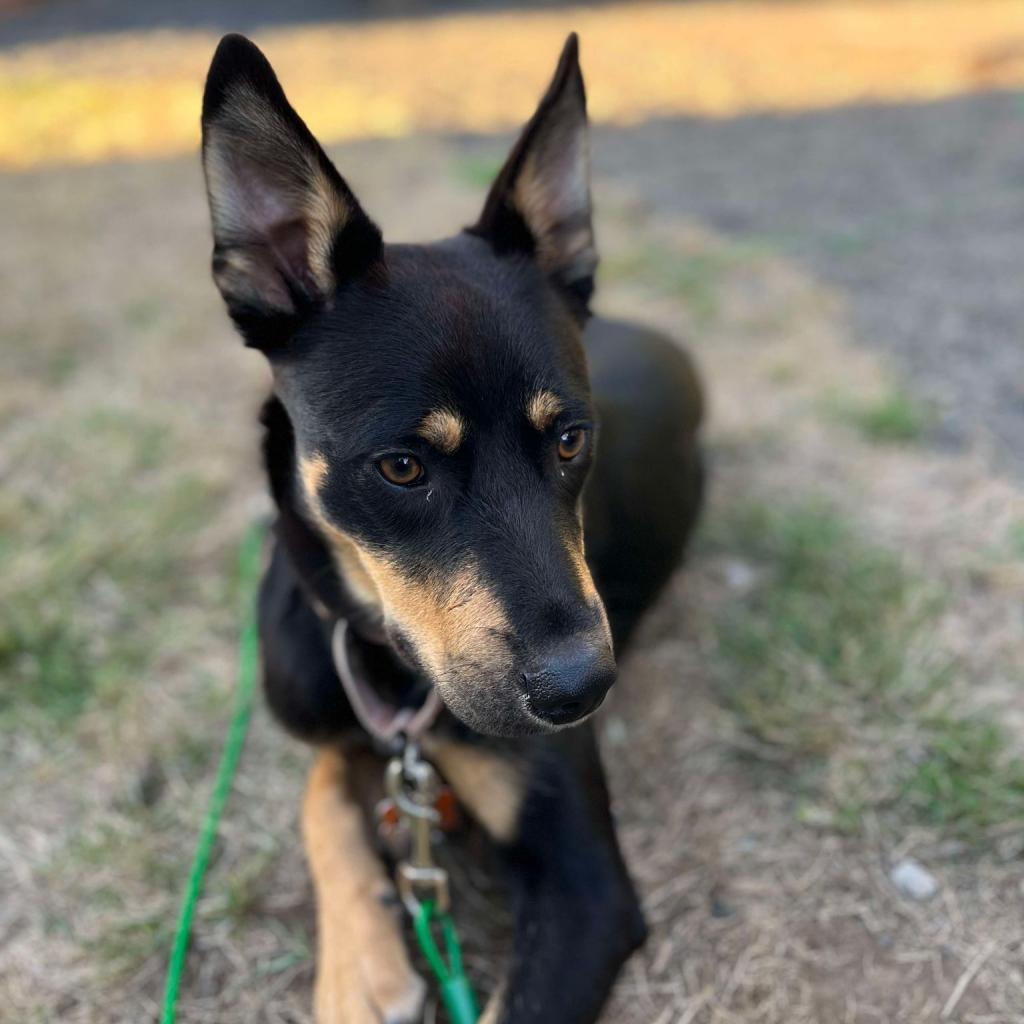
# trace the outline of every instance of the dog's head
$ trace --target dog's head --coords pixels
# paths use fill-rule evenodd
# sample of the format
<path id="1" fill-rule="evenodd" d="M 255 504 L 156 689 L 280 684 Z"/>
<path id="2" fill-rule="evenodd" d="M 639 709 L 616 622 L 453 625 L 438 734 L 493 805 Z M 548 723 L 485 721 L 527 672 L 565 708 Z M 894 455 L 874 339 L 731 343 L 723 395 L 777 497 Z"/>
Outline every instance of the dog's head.
<path id="1" fill-rule="evenodd" d="M 295 434 L 297 486 L 306 516 L 330 548 L 349 594 L 377 619 L 399 655 L 428 676 L 454 714 L 479 731 L 510 736 L 548 730 L 580 720 L 597 707 L 615 676 L 608 623 L 584 556 L 580 497 L 595 448 L 595 424 L 581 339 L 597 261 L 591 222 L 585 99 L 575 35 L 565 45 L 554 79 L 491 189 L 478 223 L 455 237 L 432 245 L 384 245 L 379 231 L 289 103 L 262 53 L 239 36 L 221 42 L 209 72 L 203 108 L 203 156 L 214 234 L 213 276 L 246 343 L 265 351 Z"/>

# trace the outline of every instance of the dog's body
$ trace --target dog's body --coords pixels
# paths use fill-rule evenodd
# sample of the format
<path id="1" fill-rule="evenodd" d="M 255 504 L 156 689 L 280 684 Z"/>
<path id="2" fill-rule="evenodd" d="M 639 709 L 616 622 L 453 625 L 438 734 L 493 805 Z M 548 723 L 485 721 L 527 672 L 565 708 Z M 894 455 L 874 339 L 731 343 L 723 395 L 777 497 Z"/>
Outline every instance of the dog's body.
<path id="1" fill-rule="evenodd" d="M 263 57 L 243 39 L 227 37 L 214 60 L 204 103 L 204 156 L 215 234 L 214 276 L 246 341 L 268 353 L 276 385 L 264 411 L 266 466 L 278 511 L 272 558 L 261 592 L 260 623 L 267 697 L 283 725 L 319 748 L 303 810 L 304 837 L 318 896 L 319 955 L 316 1003 L 317 1024 L 417 1021 L 424 988 L 409 964 L 382 861 L 375 851 L 365 814 L 383 770 L 378 743 L 436 692 L 446 706 L 420 742 L 469 813 L 489 832 L 509 870 L 516 915 L 516 950 L 506 982 L 484 1013 L 487 1021 L 583 1024 L 596 1020 L 619 967 L 645 936 L 642 915 L 616 842 L 592 726 L 563 729 L 594 711 L 614 677 L 611 640 L 619 654 L 681 558 L 701 502 L 702 472 L 697 440 L 702 398 L 691 363 L 676 345 L 653 331 L 587 317 L 595 258 L 590 220 L 582 81 L 572 38 L 548 92 L 493 188 L 479 223 L 453 239 L 429 246 L 382 246 L 377 230 L 289 106 Z"/>

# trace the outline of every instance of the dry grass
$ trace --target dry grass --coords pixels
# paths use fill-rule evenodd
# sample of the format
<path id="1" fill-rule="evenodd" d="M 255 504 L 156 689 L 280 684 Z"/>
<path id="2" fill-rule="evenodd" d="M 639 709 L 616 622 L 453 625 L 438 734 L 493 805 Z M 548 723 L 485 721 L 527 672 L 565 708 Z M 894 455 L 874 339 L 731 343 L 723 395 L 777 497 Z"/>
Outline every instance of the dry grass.
<path id="1" fill-rule="evenodd" d="M 534 100 L 569 29 L 577 29 L 584 40 L 590 110 L 597 120 L 618 123 L 689 113 L 722 116 L 757 110 L 795 110 L 858 102 L 929 100 L 984 88 L 1019 86 L 1024 80 L 1024 11 L 1016 0 L 844 0 L 812 5 L 796 0 L 747 0 L 731 3 L 626 3 L 545 11 L 479 12 L 414 19 L 267 29 L 257 36 L 288 85 L 290 95 L 318 135 L 331 141 L 435 131 L 492 131 L 514 128 L 518 111 Z M 43 163 L 90 162 L 118 156 L 167 156 L 196 150 L 200 88 L 216 38 L 212 32 L 123 33 L 20 48 L 0 56 L 0 166 L 25 167 Z"/>
<path id="2" fill-rule="evenodd" d="M 1024 656 L 1021 489 L 989 475 L 983 455 L 943 456 L 910 446 L 878 447 L 821 411 L 835 379 L 859 402 L 875 402 L 893 387 L 883 367 L 850 344 L 837 300 L 767 251 L 736 250 L 693 226 L 653 224 L 640 205 L 603 191 L 606 307 L 689 331 L 712 388 L 714 485 L 706 529 L 692 564 L 649 622 L 603 727 L 623 841 L 654 929 L 649 946 L 628 966 L 606 1019 L 621 1024 L 760 1024 L 948 1020 L 1008 1024 L 1024 1016 L 1021 788 L 1013 754 L 1024 733 L 1017 672 Z M 171 925 L 226 722 L 233 677 L 236 605 L 228 567 L 244 523 L 263 506 L 252 419 L 266 379 L 258 359 L 231 336 L 207 276 L 207 232 L 197 169 L 190 161 L 44 172 L 0 181 L 14 244 L 1 250 L 6 342 L 13 368 L 0 393 L 3 494 L 3 789 L 0 1003 L 17 1021 L 132 1022 L 155 1020 Z M 272 727 L 258 712 L 200 909 L 180 1019 L 198 1024 L 308 1020 L 312 901 L 295 831 L 306 753 Z M 478 200 L 464 186 L 468 173 L 439 142 L 348 147 L 342 164 L 372 211 L 419 238 L 468 221 Z M 494 899 L 474 861 L 460 858 L 457 897 L 472 969 L 487 987 L 500 968 L 474 925 Z M 887 881 L 888 866 L 912 853 L 940 878 L 941 894 L 925 905 L 904 900 Z"/>

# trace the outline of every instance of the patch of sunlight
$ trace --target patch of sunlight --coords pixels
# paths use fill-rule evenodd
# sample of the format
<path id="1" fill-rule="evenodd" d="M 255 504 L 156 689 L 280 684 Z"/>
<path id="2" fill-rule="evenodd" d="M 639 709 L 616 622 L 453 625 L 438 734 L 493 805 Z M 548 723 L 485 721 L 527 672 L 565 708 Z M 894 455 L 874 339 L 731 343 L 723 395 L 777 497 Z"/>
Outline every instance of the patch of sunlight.
<path id="1" fill-rule="evenodd" d="M 543 11 L 454 14 L 433 18 L 266 29 L 255 34 L 312 130 L 327 142 L 424 132 L 492 132 L 511 129 L 523 121 L 550 73 L 567 30 L 580 31 L 591 113 L 597 121 L 620 124 L 679 114 L 726 116 L 752 111 L 790 111 L 864 102 L 925 101 L 977 90 L 1024 86 L 1024 4 L 1017 0 L 904 0 L 846 0 L 811 6 L 797 0 L 739 0 L 733 3 L 633 3 Z M 0 54 L 0 167 L 24 168 L 46 164 L 85 163 L 120 157 L 146 158 L 194 151 L 198 143 L 198 115 L 203 78 L 218 36 L 208 31 L 159 31 L 104 35 L 20 47 Z"/>

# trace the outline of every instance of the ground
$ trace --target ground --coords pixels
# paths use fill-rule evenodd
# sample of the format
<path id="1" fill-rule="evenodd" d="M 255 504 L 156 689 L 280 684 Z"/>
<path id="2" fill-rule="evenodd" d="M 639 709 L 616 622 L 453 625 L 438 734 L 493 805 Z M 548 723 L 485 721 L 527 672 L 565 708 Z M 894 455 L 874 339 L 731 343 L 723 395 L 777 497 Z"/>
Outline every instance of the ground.
<path id="1" fill-rule="evenodd" d="M 710 503 L 690 562 L 647 622 L 600 726 L 623 844 L 653 930 L 647 946 L 626 968 L 604 1019 L 610 1024 L 807 1024 L 954 1021 L 1006 1024 L 1024 1019 L 1024 690 L 1024 515 L 1020 271 L 1024 216 L 1020 96 L 996 93 L 940 102 L 710 121 L 675 118 L 595 132 L 602 310 L 659 323 L 693 350 L 709 388 Z M 268 380 L 261 360 L 232 336 L 208 275 L 208 227 L 196 159 L 179 157 L 4 173 L 5 244 L 0 249 L 6 371 L 0 386 L 0 781 L 4 794 L 0 848 L 0 1003 L 17 1021 L 130 1022 L 157 1020 L 170 934 L 231 708 L 239 598 L 232 560 L 245 525 L 267 508 L 256 456 L 255 414 Z M 313 902 L 297 836 L 297 813 L 309 752 L 280 733 L 258 707 L 199 911 L 179 1019 L 192 1023 L 309 1022 Z M 391 238 L 430 238 L 471 220 L 507 138 L 434 136 L 334 146 L 332 155 Z M 500 948 L 479 924 L 502 894 L 478 863 L 456 851 L 456 905 L 471 971 L 485 991 L 500 974 Z M 891 867 L 912 856 L 940 885 L 930 901 L 911 900 L 893 886 Z"/>

